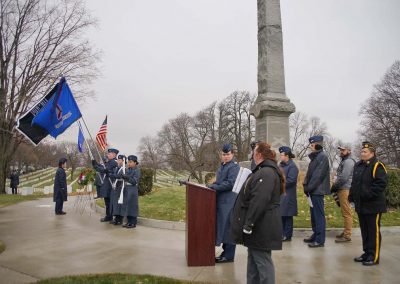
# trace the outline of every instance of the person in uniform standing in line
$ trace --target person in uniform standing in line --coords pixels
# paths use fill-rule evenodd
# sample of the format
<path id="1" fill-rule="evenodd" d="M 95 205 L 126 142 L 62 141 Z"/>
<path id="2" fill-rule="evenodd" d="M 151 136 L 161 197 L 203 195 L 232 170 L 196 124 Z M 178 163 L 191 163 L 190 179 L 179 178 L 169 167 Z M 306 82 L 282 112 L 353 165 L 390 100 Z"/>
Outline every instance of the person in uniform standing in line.
<path id="1" fill-rule="evenodd" d="M 388 182 L 387 175 L 387 171 L 384 164 L 376 158 L 376 149 L 374 145 L 367 141 L 362 143 L 361 160 L 357 162 L 354 168 L 352 182 L 349 197 L 349 202 L 354 202 L 359 221 L 362 238 L 362 243 L 364 252 L 361 256 L 354 259 L 355 262 L 360 262 L 366 266 L 371 266 L 379 264 L 382 238 L 380 230 L 381 214 L 387 212 L 385 195 L 384 193 Z"/>
<path id="2" fill-rule="evenodd" d="M 112 187 L 112 183 L 114 179 L 110 177 L 110 176 L 118 165 L 115 159 L 119 151 L 117 149 L 109 148 L 107 152 L 107 159 L 108 159 L 104 165 L 100 165 L 96 160 L 92 160 L 92 164 L 94 169 L 102 175 L 103 183 L 100 188 L 98 197 L 103 197 L 106 209 L 106 216 L 100 219 L 101 222 L 110 222 L 113 220 L 112 215 L 110 203 L 110 199 Z"/>
<path id="3" fill-rule="evenodd" d="M 222 162 L 216 174 L 216 181 L 213 183 L 206 186 L 216 191 L 217 228 L 216 229 L 216 246 L 220 246 L 222 242 L 223 252 L 214 260 L 218 263 L 225 263 L 234 261 L 236 245 L 230 238 L 230 215 L 238 195 L 232 191 L 234 185 L 238 174 L 240 170 L 240 166 L 234 160 L 233 148 L 231 144 L 224 144 L 221 153 L 221 158 Z"/>
<path id="4" fill-rule="evenodd" d="M 66 172 L 65 172 L 67 160 L 66 158 L 61 158 L 58 163 L 58 168 L 55 175 L 54 182 L 53 202 L 55 202 L 55 214 L 58 215 L 64 215 L 67 213 L 63 211 L 63 205 L 64 201 L 67 201 L 67 185 Z"/>
<path id="5" fill-rule="evenodd" d="M 122 206 L 123 205 L 118 203 L 118 202 L 121 192 L 123 183 L 123 179 L 122 178 L 118 178 L 121 173 L 122 175 L 123 171 L 123 167 L 126 157 L 123 155 L 118 155 L 117 164 L 118 162 L 118 167 L 114 169 L 114 173 L 110 174 L 110 177 L 114 180 L 112 186 L 113 184 L 113 190 L 111 191 L 110 200 L 111 209 L 110 209 L 114 218 L 112 222 L 112 224 L 117 225 L 121 225 L 123 221 Z"/>
<path id="6" fill-rule="evenodd" d="M 303 188 L 304 186 L 304 192 L 311 200 L 310 211 L 313 234 L 308 238 L 304 239 L 304 242 L 311 248 L 323 247 L 325 242 L 325 235 L 326 225 L 324 205 L 324 196 L 330 194 L 330 169 L 329 160 L 326 154 L 323 150 L 323 136 L 314 136 L 309 138 L 311 153 L 309 154 L 310 162 L 304 181 Z"/>
<path id="7" fill-rule="evenodd" d="M 126 173 L 124 174 L 120 172 L 119 177 L 125 179 L 125 187 L 123 191 L 123 202 L 122 211 L 123 215 L 127 217 L 127 223 L 122 226 L 128 228 L 135 228 L 137 224 L 137 220 L 139 208 L 138 203 L 138 188 L 141 174 L 137 164 L 139 164 L 137 156 L 133 155 L 128 155 L 128 168 Z"/>
<path id="8" fill-rule="evenodd" d="M 336 193 L 339 199 L 339 205 L 341 209 L 342 215 L 344 219 L 344 229 L 342 233 L 336 236 L 335 242 L 338 243 L 350 242 L 352 233 L 352 224 L 353 220 L 351 207 L 348 200 L 349 192 L 352 180 L 353 170 L 355 165 L 355 161 L 351 155 L 351 145 L 343 145 L 339 146 L 341 161 L 339 165 L 336 173 L 336 177 L 333 184 L 332 183 L 331 192 L 335 194 Z"/>
<path id="9" fill-rule="evenodd" d="M 282 242 L 291 241 L 293 234 L 293 216 L 297 216 L 298 212 L 297 199 L 297 183 L 299 171 L 298 168 L 293 160 L 295 156 L 292 152 L 291 148 L 286 146 L 279 147 L 280 157 L 280 166 L 284 173 L 286 182 L 285 185 L 285 194 L 281 195 L 280 202 L 280 207 L 282 219 L 283 231 Z"/>

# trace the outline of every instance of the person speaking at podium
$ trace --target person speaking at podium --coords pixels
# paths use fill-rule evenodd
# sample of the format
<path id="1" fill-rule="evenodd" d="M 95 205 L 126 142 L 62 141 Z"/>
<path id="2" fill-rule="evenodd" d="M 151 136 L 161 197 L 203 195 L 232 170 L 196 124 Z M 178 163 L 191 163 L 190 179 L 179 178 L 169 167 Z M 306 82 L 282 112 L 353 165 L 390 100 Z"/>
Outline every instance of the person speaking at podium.
<path id="1" fill-rule="evenodd" d="M 216 246 L 220 246 L 222 244 L 223 251 L 220 256 L 215 258 L 216 263 L 225 263 L 234 261 L 236 246 L 229 236 L 230 234 L 230 215 L 236 200 L 237 194 L 232 191 L 235 182 L 240 169 L 240 167 L 236 161 L 234 161 L 234 154 L 232 144 L 224 144 L 221 150 L 221 164 L 216 174 L 216 181 L 213 183 L 206 186 L 216 191 L 216 207 L 217 211 L 216 240 Z"/>

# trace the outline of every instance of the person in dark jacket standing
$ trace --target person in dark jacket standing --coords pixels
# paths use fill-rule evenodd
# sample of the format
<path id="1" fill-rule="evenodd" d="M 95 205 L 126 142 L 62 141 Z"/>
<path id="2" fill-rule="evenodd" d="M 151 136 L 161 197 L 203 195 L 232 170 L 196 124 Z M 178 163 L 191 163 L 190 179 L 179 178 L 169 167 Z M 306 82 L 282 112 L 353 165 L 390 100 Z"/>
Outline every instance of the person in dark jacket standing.
<path id="1" fill-rule="evenodd" d="M 326 224 L 324 206 L 324 195 L 330 195 L 330 171 L 329 160 L 326 154 L 323 150 L 323 136 L 314 136 L 309 138 L 311 153 L 309 154 L 310 162 L 304 181 L 303 188 L 304 186 L 304 192 L 311 201 L 310 208 L 311 219 L 313 234 L 308 238 L 304 239 L 304 242 L 309 244 L 307 245 L 312 248 L 323 247 L 325 242 L 325 234 Z"/>
<path id="2" fill-rule="evenodd" d="M 298 212 L 297 199 L 297 183 L 299 171 L 298 168 L 293 160 L 295 157 L 290 147 L 283 146 L 279 148 L 280 156 L 280 166 L 284 173 L 286 182 L 285 185 L 285 194 L 281 195 L 280 203 L 281 217 L 282 215 L 283 234 L 282 241 L 291 241 L 293 233 L 293 216 L 297 216 Z"/>
<path id="3" fill-rule="evenodd" d="M 105 205 L 106 209 L 106 216 L 100 219 L 101 222 L 111 222 L 113 221 L 110 203 L 110 199 L 112 187 L 112 184 L 115 178 L 110 177 L 110 174 L 114 173 L 115 167 L 116 169 L 118 165 L 116 159 L 115 159 L 119 151 L 117 149 L 109 148 L 107 152 L 107 157 L 108 161 L 103 165 L 99 164 L 96 160 L 92 160 L 92 164 L 94 169 L 101 174 L 101 177 L 103 182 L 98 192 L 100 197 L 104 198 Z"/>
<path id="4" fill-rule="evenodd" d="M 247 279 L 247 283 L 275 283 L 275 272 L 271 254 L 272 250 L 282 250 L 282 228 L 280 208 L 280 196 L 284 192 L 285 184 L 284 177 L 275 160 L 276 154 L 267 143 L 259 142 L 256 147 L 253 156 L 257 166 L 252 172 L 242 187 L 240 191 L 233 210 L 231 220 L 231 234 L 234 241 L 238 244 L 242 244 L 248 248 Z"/>
<path id="5" fill-rule="evenodd" d="M 58 215 L 64 215 L 67 213 L 63 211 L 63 205 L 64 201 L 67 201 L 67 187 L 66 172 L 65 172 L 67 160 L 66 158 L 62 158 L 59 160 L 58 167 L 54 180 L 54 185 L 53 202 L 55 202 L 55 214 Z"/>
<path id="6" fill-rule="evenodd" d="M 110 207 L 111 212 L 114 217 L 112 224 L 117 225 L 121 225 L 123 221 L 122 204 L 119 204 L 118 201 L 119 200 L 123 184 L 123 180 L 122 178 L 118 178 L 120 174 L 124 173 L 123 172 L 123 168 L 125 161 L 126 157 L 123 155 L 118 155 L 117 164 L 118 162 L 118 167 L 115 168 L 113 173 L 110 173 L 110 178 L 114 179 L 112 186 L 112 190 L 110 196 Z"/>
<path id="7" fill-rule="evenodd" d="M 220 246 L 222 243 L 223 252 L 214 260 L 218 263 L 225 263 L 234 261 L 236 246 L 229 236 L 230 226 L 230 215 L 237 196 L 236 192 L 232 192 L 233 187 L 240 169 L 240 167 L 234 160 L 233 148 L 231 144 L 224 144 L 222 148 L 221 155 L 222 162 L 216 174 L 216 180 L 213 184 L 209 184 L 208 187 L 216 191 L 217 228 L 216 229 L 216 246 Z"/>
<path id="8" fill-rule="evenodd" d="M 382 238 L 380 231 L 381 214 L 387 211 L 384 192 L 387 185 L 387 172 L 384 164 L 377 159 L 376 154 L 375 146 L 369 142 L 362 142 L 361 160 L 354 167 L 353 177 L 349 197 L 349 202 L 354 202 L 356 211 L 358 215 L 362 239 L 364 253 L 360 257 L 356 257 L 353 261 L 362 262 L 363 265 L 370 266 L 379 264 Z"/>
<path id="9" fill-rule="evenodd" d="M 137 220 L 139 208 L 138 203 L 138 189 L 141 173 L 139 168 L 137 167 L 139 163 L 137 156 L 133 155 L 128 155 L 128 168 L 126 173 L 124 174 L 120 172 L 119 177 L 125 179 L 125 186 L 123 192 L 123 197 L 122 214 L 127 217 L 127 223 L 122 226 L 128 228 L 135 228 L 137 224 Z"/>
<path id="10" fill-rule="evenodd" d="M 12 190 L 12 194 L 18 194 L 19 177 L 19 174 L 17 170 L 13 170 L 10 176 L 10 187 Z"/>
<path id="11" fill-rule="evenodd" d="M 338 147 L 340 151 L 341 162 L 340 163 L 337 170 L 335 180 L 331 188 L 331 193 L 336 193 L 339 199 L 339 203 L 344 221 L 344 229 L 342 233 L 336 236 L 335 242 L 338 243 L 351 242 L 352 224 L 353 220 L 351 207 L 349 201 L 348 202 L 349 190 L 351 185 L 353 172 L 355 161 L 351 155 L 351 145 L 343 145 Z"/>

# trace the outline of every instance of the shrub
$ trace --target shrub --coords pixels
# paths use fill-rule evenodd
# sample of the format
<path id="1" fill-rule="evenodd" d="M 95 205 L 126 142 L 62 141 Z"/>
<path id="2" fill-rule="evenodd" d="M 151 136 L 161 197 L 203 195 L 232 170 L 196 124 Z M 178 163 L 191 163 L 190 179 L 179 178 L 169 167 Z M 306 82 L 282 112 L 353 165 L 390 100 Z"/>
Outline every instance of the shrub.
<path id="1" fill-rule="evenodd" d="M 140 168 L 141 173 L 141 177 L 139 183 L 138 191 L 140 196 L 147 194 L 151 192 L 153 187 L 153 178 L 154 172 L 152 169 L 148 168 Z"/>
<path id="2" fill-rule="evenodd" d="M 388 173 L 388 184 L 385 192 L 387 203 L 389 207 L 400 207 L 400 170 L 398 169 L 396 170 L 389 170 Z"/>

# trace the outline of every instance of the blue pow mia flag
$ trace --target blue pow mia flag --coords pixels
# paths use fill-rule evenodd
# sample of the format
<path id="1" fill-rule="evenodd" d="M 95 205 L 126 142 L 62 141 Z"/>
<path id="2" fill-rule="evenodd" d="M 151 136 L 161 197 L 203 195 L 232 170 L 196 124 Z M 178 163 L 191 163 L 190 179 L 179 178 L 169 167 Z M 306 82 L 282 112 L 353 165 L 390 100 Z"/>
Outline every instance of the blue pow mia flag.
<path id="1" fill-rule="evenodd" d="M 47 103 L 36 116 L 32 119 L 32 126 L 37 125 L 46 130 L 49 134 L 55 138 L 62 133 L 71 125 L 82 116 L 78 106 L 68 85 L 64 77 L 61 79 L 57 89 L 55 93 Z"/>
<path id="2" fill-rule="evenodd" d="M 78 140 L 78 149 L 81 154 L 83 151 L 83 144 L 85 140 L 83 133 L 81 129 L 81 127 L 79 127 Z"/>

